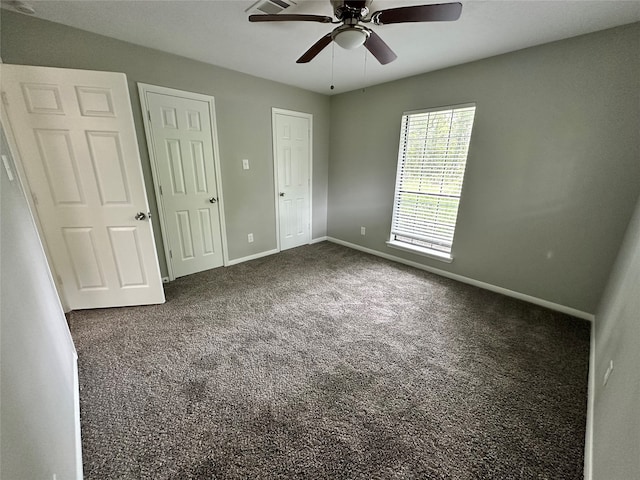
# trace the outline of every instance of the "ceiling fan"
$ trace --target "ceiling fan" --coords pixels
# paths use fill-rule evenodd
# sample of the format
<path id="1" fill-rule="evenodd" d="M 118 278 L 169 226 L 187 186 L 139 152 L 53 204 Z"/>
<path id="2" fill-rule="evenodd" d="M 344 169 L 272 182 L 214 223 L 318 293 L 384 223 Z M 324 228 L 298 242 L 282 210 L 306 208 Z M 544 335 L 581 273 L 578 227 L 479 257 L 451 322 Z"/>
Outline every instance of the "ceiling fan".
<path id="1" fill-rule="evenodd" d="M 249 15 L 249 22 L 258 22 L 305 21 L 323 23 L 342 24 L 321 38 L 298 59 L 295 63 L 307 63 L 315 57 L 327 46 L 333 41 L 345 49 L 353 49 L 363 45 L 383 65 L 388 64 L 398 57 L 385 42 L 371 29 L 364 23 L 373 23 L 377 25 L 383 25 L 399 23 L 443 21 L 453 21 L 459 19 L 463 5 L 457 2 L 451 3 L 410 6 L 393 8 L 377 11 L 369 16 L 369 7 L 373 0 L 330 0 L 333 7 L 336 20 L 329 16 L 300 14 L 281 14 Z"/>

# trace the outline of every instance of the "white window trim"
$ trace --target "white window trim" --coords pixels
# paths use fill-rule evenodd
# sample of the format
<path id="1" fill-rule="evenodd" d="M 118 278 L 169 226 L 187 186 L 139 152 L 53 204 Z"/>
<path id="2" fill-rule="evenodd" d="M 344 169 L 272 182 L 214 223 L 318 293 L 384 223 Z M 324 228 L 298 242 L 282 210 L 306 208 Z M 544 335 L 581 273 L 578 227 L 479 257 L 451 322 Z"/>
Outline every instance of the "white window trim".
<path id="1" fill-rule="evenodd" d="M 389 239 L 386 243 L 387 246 L 396 249 L 405 251 L 447 263 L 453 262 L 453 238 L 450 252 L 445 252 L 396 240 L 394 233 L 390 233 Z M 403 112 L 402 117 L 417 114 L 421 114 L 446 110 L 453 110 L 473 107 L 475 109 L 477 105 L 475 102 L 452 105 L 447 105 L 417 110 L 407 111 Z M 398 187 L 398 177 L 396 177 L 396 184 L 394 192 L 394 216 L 396 207 L 395 198 Z M 398 172 L 401 164 L 400 152 L 399 148 Z M 460 202 L 462 195 L 463 184 L 458 198 Z M 400 146 L 402 146 L 402 133 L 401 131 Z M 466 159 L 465 160 L 465 170 L 466 168 Z M 475 117 L 473 122 L 475 123 Z"/>
<path id="2" fill-rule="evenodd" d="M 388 246 L 396 249 L 401 250 L 420 255 L 447 263 L 453 263 L 453 256 L 444 252 L 439 251 L 409 244 L 408 243 L 396 241 L 391 238 L 386 244 Z"/>

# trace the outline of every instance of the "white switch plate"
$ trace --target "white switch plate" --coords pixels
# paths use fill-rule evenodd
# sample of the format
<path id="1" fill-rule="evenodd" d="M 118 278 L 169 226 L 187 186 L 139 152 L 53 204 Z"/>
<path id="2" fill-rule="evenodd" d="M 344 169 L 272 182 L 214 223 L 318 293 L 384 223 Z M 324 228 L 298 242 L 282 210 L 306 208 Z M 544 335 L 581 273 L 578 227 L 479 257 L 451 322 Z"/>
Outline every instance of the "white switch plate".
<path id="1" fill-rule="evenodd" d="M 249 168 L 249 160 L 247 159 L 243 159 L 242 162 L 243 168 L 244 170 L 248 170 Z"/>
<path id="2" fill-rule="evenodd" d="M 254 239 L 253 233 L 249 233 L 248 236 L 248 243 L 253 243 Z"/>
<path id="3" fill-rule="evenodd" d="M 364 236 L 365 234 L 366 236 L 366 227 L 362 226 L 361 226 L 360 230 L 360 234 Z"/>

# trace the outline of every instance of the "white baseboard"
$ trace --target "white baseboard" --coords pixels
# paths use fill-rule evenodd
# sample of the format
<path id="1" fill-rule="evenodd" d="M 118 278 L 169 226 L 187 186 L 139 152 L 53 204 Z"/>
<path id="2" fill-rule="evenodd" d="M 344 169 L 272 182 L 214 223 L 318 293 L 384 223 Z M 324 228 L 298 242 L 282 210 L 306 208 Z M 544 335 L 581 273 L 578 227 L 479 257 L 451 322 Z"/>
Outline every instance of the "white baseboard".
<path id="1" fill-rule="evenodd" d="M 595 330 L 596 322 L 594 321 L 591 326 L 590 349 L 589 365 L 588 384 L 587 415 L 585 437 L 584 464 L 584 480 L 591 480 L 593 475 L 593 428 L 594 406 L 595 384 L 596 380 L 595 376 L 596 354 L 596 343 Z"/>
<path id="2" fill-rule="evenodd" d="M 274 249 L 267 251 L 261 252 L 248 256 L 236 259 L 229 260 L 226 266 L 230 266 L 234 265 L 248 261 L 257 259 L 274 254 L 279 253 L 279 249 Z"/>
<path id="3" fill-rule="evenodd" d="M 231 260 L 228 260 L 226 266 L 230 266 L 256 259 L 271 255 L 273 254 L 280 253 L 280 250 L 276 249 L 266 251 L 240 258 Z M 309 244 L 313 244 L 328 240 L 327 236 L 315 238 L 310 240 Z"/>
<path id="4" fill-rule="evenodd" d="M 393 261 L 407 265 L 458 281 L 524 301 L 579 318 L 593 322 L 594 318 L 593 314 L 535 297 L 466 277 L 408 260 L 355 244 L 331 237 L 327 237 L 328 241 L 361 251 Z"/>

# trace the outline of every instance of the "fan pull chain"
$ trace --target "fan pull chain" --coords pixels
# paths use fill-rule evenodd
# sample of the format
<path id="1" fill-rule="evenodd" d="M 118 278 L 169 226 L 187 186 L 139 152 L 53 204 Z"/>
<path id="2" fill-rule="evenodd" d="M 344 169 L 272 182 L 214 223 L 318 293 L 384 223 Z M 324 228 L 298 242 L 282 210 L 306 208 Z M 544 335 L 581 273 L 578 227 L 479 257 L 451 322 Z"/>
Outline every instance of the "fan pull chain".
<path id="1" fill-rule="evenodd" d="M 332 41 L 332 50 L 331 69 L 331 83 L 330 88 L 332 91 L 335 87 L 334 86 L 334 67 L 335 47 L 335 42 Z"/>
<path id="2" fill-rule="evenodd" d="M 366 85 L 366 74 L 367 68 L 366 70 L 367 64 L 367 53 L 368 53 L 366 49 L 364 49 L 364 58 L 363 77 L 363 84 L 362 93 L 365 93 L 366 89 L 367 88 L 363 85 Z"/>

